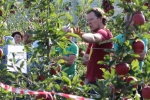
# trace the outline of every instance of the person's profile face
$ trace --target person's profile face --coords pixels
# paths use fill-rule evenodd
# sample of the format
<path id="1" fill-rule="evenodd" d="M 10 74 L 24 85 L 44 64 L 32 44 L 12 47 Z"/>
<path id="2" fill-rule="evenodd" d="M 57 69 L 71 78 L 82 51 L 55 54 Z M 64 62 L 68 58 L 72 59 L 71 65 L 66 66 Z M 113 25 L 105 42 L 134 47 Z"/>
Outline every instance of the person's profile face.
<path id="1" fill-rule="evenodd" d="M 31 37 L 33 37 L 29 34 L 24 34 L 24 42 L 25 44 L 30 42 L 31 41 Z"/>
<path id="2" fill-rule="evenodd" d="M 91 32 L 97 32 L 99 28 L 100 23 L 102 23 L 102 18 L 97 18 L 95 14 L 93 13 L 95 12 L 91 12 L 89 13 L 88 13 L 86 17 L 87 23 L 89 25 Z"/>

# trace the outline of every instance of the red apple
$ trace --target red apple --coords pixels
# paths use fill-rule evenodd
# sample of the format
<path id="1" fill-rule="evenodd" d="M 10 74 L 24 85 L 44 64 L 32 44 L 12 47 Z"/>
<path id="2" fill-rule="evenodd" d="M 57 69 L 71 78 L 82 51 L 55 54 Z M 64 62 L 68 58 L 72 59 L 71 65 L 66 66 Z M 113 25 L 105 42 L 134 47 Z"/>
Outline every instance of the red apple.
<path id="1" fill-rule="evenodd" d="M 142 40 L 138 39 L 137 39 L 132 43 L 132 48 L 135 53 L 139 54 L 143 52 L 144 50 L 144 42 Z"/>
<path id="2" fill-rule="evenodd" d="M 129 85 L 131 81 L 135 81 L 136 83 L 137 79 L 135 77 L 131 76 L 129 76 L 126 80 L 127 85 Z M 136 84 L 135 83 L 134 88 L 138 88 L 138 85 Z"/>
<path id="3" fill-rule="evenodd" d="M 139 25 L 143 25 L 145 22 L 145 16 L 141 13 L 136 13 L 135 15 L 134 13 L 133 20 L 134 24 Z"/>
<path id="4" fill-rule="evenodd" d="M 83 86 L 85 84 L 84 81 L 82 81 L 79 83 Z"/>
<path id="5" fill-rule="evenodd" d="M 2 16 L 2 10 L 0 10 L 0 16 Z"/>
<path id="6" fill-rule="evenodd" d="M 56 74 L 56 70 L 54 68 L 50 68 L 50 72 L 53 76 L 54 75 Z"/>
<path id="7" fill-rule="evenodd" d="M 117 64 L 115 68 L 117 75 L 126 75 L 128 73 L 129 69 L 129 65 L 126 63 L 120 63 L 118 64 Z"/>
<path id="8" fill-rule="evenodd" d="M 109 11 L 106 9 L 103 11 L 106 13 Z"/>
<path id="9" fill-rule="evenodd" d="M 18 8 L 14 5 L 11 5 L 10 9 L 10 13 L 13 14 L 15 13 L 15 10 L 13 9 Z"/>
<path id="10" fill-rule="evenodd" d="M 69 7 L 67 5 L 65 9 L 68 11 L 69 9 Z"/>
<path id="11" fill-rule="evenodd" d="M 142 90 L 142 97 L 145 99 L 150 99 L 150 86 L 145 86 Z"/>
<path id="12" fill-rule="evenodd" d="M 56 73 L 62 71 L 61 70 L 61 68 L 59 67 L 55 70 L 52 66 L 50 69 L 50 73 L 53 75 L 58 74 Z M 56 71 L 57 69 L 57 72 Z"/>
<path id="13" fill-rule="evenodd" d="M 0 47 L 0 57 L 1 59 L 3 55 L 3 51 Z"/>
<path id="14" fill-rule="evenodd" d="M 38 75 L 37 79 L 41 81 L 44 81 L 45 79 L 44 75 Z"/>
<path id="15" fill-rule="evenodd" d="M 112 8 L 109 7 L 107 7 L 107 11 L 108 11 Z"/>
<path id="16" fill-rule="evenodd" d="M 114 6 L 112 5 L 109 7 L 112 9 L 114 9 Z"/>
<path id="17" fill-rule="evenodd" d="M 62 89 L 65 93 L 68 91 L 68 88 L 66 84 L 65 83 Z"/>
<path id="18" fill-rule="evenodd" d="M 40 100 L 38 99 L 43 100 L 53 100 L 53 96 L 50 94 L 39 94 L 36 96 L 36 100 Z M 43 90 L 39 90 L 38 92 L 45 92 Z"/>
<path id="19" fill-rule="evenodd" d="M 147 1 L 146 3 L 145 1 L 144 6 L 147 6 L 148 8 L 148 4 L 149 5 Z"/>
<path id="20" fill-rule="evenodd" d="M 106 4 L 105 2 L 105 7 L 109 6 L 109 5 L 108 1 Z"/>
<path id="21" fill-rule="evenodd" d="M 14 10 L 10 10 L 11 15 L 12 14 L 15 14 L 15 11 Z"/>
<path id="22" fill-rule="evenodd" d="M 40 24 L 42 21 L 41 19 L 37 19 Z"/>
<path id="23" fill-rule="evenodd" d="M 31 30 L 31 27 L 29 25 L 28 30 Z"/>

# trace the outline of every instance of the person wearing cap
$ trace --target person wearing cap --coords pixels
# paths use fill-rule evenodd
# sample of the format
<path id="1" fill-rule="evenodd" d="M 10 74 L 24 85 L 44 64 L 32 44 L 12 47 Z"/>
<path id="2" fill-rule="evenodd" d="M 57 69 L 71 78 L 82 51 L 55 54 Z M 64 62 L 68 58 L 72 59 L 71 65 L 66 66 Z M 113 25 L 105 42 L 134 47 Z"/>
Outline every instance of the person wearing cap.
<path id="1" fill-rule="evenodd" d="M 22 45 L 23 37 L 23 33 L 22 33 L 18 31 L 12 33 L 12 37 L 14 38 L 16 46 L 17 45 Z"/>

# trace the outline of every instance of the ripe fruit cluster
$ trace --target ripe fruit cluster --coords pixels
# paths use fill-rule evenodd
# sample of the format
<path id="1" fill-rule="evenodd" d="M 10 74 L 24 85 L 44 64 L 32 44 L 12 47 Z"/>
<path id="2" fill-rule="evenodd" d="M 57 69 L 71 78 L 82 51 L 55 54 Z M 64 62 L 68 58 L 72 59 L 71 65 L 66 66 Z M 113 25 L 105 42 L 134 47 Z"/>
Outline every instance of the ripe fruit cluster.
<path id="1" fill-rule="evenodd" d="M 110 95 L 117 94 L 120 92 L 125 90 L 128 86 L 133 86 L 130 88 L 135 89 L 139 88 L 138 87 L 138 84 L 136 82 L 138 81 L 135 77 L 131 76 L 127 76 L 123 77 L 118 78 L 120 79 L 119 82 L 123 82 L 125 84 L 121 87 L 116 87 L 115 85 L 111 84 L 109 85 L 110 91 Z M 129 100 L 131 100 L 130 98 Z M 121 98 L 121 100 L 122 100 L 122 99 Z M 123 98 L 123 100 L 124 100 L 124 99 Z M 125 98 L 125 100 L 126 100 L 126 99 Z M 128 100 L 128 99 L 127 98 L 127 100 Z"/>
<path id="2" fill-rule="evenodd" d="M 102 8 L 103 8 L 105 13 L 109 12 L 109 11 L 114 9 L 114 7 L 110 1 L 108 0 L 102 0 Z"/>

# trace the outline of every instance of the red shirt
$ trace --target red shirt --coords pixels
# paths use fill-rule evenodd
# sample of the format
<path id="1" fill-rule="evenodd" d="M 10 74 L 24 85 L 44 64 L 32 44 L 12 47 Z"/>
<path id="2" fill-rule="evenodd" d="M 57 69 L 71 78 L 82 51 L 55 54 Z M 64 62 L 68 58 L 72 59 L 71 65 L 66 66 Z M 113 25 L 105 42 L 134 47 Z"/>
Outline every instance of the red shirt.
<path id="1" fill-rule="evenodd" d="M 109 53 L 104 51 L 104 48 L 108 49 L 112 49 L 113 47 L 113 43 L 109 42 L 110 43 L 105 43 L 100 45 L 97 43 L 89 43 L 86 53 L 89 54 L 89 50 L 90 46 L 92 49 L 92 53 L 87 66 L 86 78 L 88 81 L 89 82 L 95 82 L 97 78 L 99 79 L 103 79 L 102 74 L 103 76 L 102 70 L 100 70 L 100 68 L 104 68 L 108 69 L 110 67 L 103 65 L 97 64 L 98 61 L 103 60 L 104 60 L 104 56 L 107 54 L 109 54 Z M 113 37 L 112 33 L 108 30 L 101 29 L 96 32 L 99 33 L 102 37 L 102 41 L 108 40 L 112 38 Z"/>
<path id="2" fill-rule="evenodd" d="M 89 43 L 86 51 L 86 54 L 90 54 L 90 50 L 92 45 L 92 43 Z"/>

